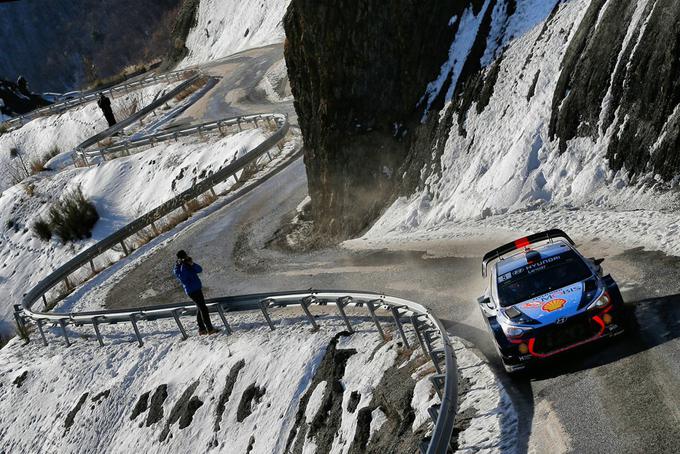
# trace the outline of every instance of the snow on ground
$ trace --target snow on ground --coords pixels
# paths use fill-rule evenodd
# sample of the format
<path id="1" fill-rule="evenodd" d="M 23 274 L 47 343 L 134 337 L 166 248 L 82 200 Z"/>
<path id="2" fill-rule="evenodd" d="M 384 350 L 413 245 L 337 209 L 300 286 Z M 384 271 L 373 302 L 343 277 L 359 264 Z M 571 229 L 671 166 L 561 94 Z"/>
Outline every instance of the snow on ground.
<path id="1" fill-rule="evenodd" d="M 229 316 L 235 334 L 228 337 L 221 333 L 210 337 L 193 336 L 182 342 L 173 321 L 142 322 L 141 330 L 145 338 L 144 347 L 136 347 L 130 326 L 102 326 L 107 344 L 101 348 L 86 328 L 78 329 L 85 337 L 74 336 L 75 344 L 67 350 L 57 339 L 45 348 L 34 342 L 25 347 L 16 339 L 0 351 L 0 413 L 11 416 L 0 420 L 0 447 L 6 452 L 203 452 L 247 452 L 250 443 L 254 453 L 282 452 L 295 419 L 300 398 L 308 389 L 331 338 L 345 327 L 336 315 L 320 316 L 321 329 L 313 333 L 304 318 L 289 312 L 286 323 L 278 323 L 276 331 L 270 331 L 259 313 L 250 312 Z M 356 333 L 342 340 L 343 348 L 354 348 L 358 351 L 352 357 L 356 367 L 347 367 L 343 379 L 347 395 L 357 374 L 367 382 L 379 382 L 383 367 L 372 367 L 374 351 L 380 356 L 395 349 L 395 341 L 382 344 L 371 322 L 355 322 Z M 252 384 L 265 391 L 259 399 L 243 402 L 244 393 Z M 132 419 L 132 413 L 142 394 L 149 392 L 148 408 Z M 225 396 L 227 378 L 242 360 L 244 364 L 233 381 L 233 389 Z M 194 412 L 174 410 L 184 393 Z M 166 400 L 153 397 L 160 385 L 166 385 Z M 343 424 L 357 417 L 358 412 L 342 412 Z M 184 321 L 191 333 L 195 332 L 195 323 L 187 317 Z M 252 412 L 239 422 L 236 417 L 247 408 Z M 305 448 L 307 452 L 315 452 L 312 438 Z M 164 428 L 169 426 L 169 433 L 162 442 Z M 49 337 L 58 335 L 55 329 Z"/>
<path id="2" fill-rule="evenodd" d="M 282 22 L 289 0 L 268 0 L 266 4 L 258 0 L 235 0 L 231 1 L 215 0 L 201 0 L 198 10 L 196 26 L 191 29 L 186 41 L 186 46 L 189 50 L 188 55 L 179 66 L 186 67 L 207 62 L 234 54 L 247 49 L 283 42 L 285 37 Z"/>
<path id="3" fill-rule="evenodd" d="M 36 118 L 18 129 L 0 135 L 0 170 L 9 162 L 9 150 L 14 147 L 21 152 L 27 165 L 33 159 L 38 159 L 55 150 L 59 152 L 67 152 L 88 138 L 107 129 L 108 125 L 95 101 L 67 110 L 62 114 Z M 161 83 L 153 85 L 116 97 L 112 99 L 112 108 L 117 119 L 126 118 L 133 110 L 133 105 L 138 110 L 149 104 L 161 93 L 169 90 L 176 86 L 177 82 L 171 84 Z M 0 176 L 0 190 L 5 190 L 13 184 L 3 172 Z"/>
<path id="4" fill-rule="evenodd" d="M 517 414 L 509 397 L 501 384 L 486 362 L 482 360 L 458 338 L 451 337 L 456 354 L 459 371 L 459 387 L 458 416 L 463 415 L 470 420 L 464 423 L 458 436 L 458 453 L 477 454 L 508 452 L 517 452 L 517 435 L 518 425 Z"/>
<path id="5" fill-rule="evenodd" d="M 506 24 L 494 24 L 492 34 L 497 40 L 505 26 L 504 36 L 516 36 L 504 51 L 498 79 L 488 106 L 479 114 L 473 106 L 468 112 L 465 123 L 466 137 L 458 133 L 459 123 L 455 118 L 440 161 L 441 172 L 430 177 L 423 190 L 410 197 L 398 199 L 364 237 L 370 241 L 458 237 L 475 228 L 478 232 L 493 228 L 536 231 L 546 227 L 561 227 L 576 237 L 605 237 L 631 246 L 642 246 L 680 255 L 680 240 L 677 234 L 678 225 L 671 211 L 677 207 L 677 183 L 667 185 L 656 182 L 655 175 L 647 175 L 637 183 L 630 182 L 625 169 L 617 173 L 610 169 L 606 157 L 607 143 L 614 131 L 608 131 L 595 143 L 592 138 L 577 138 L 569 141 L 566 153 L 559 153 L 557 142 L 549 140 L 548 125 L 552 109 L 552 99 L 561 64 L 570 36 L 574 34 L 588 3 L 584 0 L 576 0 L 562 3 L 546 30 L 540 16 L 546 17 L 550 4 L 531 9 L 532 0 L 518 3 L 518 13 Z M 536 84 L 533 96 L 529 96 L 534 80 Z M 466 40 L 453 46 L 463 46 Z"/>
<path id="6" fill-rule="evenodd" d="M 0 334 L 9 335 L 13 333 L 12 304 L 18 304 L 23 294 L 51 271 L 82 250 L 191 186 L 196 182 L 222 167 L 260 143 L 265 137 L 261 130 L 250 130 L 228 137 L 211 136 L 204 142 L 193 138 L 162 144 L 135 155 L 104 162 L 89 168 L 70 168 L 58 173 L 46 173 L 42 178 L 34 178 L 30 185 L 20 184 L 5 191 L 0 197 L 0 288 L 0 296 L 5 303 L 0 308 Z M 93 231 L 92 239 L 64 245 L 56 237 L 46 243 L 38 239 L 30 229 L 39 216 L 45 217 L 51 202 L 78 185 L 97 208 L 100 218 Z M 217 187 L 221 191 L 233 184 L 233 180 Z"/>

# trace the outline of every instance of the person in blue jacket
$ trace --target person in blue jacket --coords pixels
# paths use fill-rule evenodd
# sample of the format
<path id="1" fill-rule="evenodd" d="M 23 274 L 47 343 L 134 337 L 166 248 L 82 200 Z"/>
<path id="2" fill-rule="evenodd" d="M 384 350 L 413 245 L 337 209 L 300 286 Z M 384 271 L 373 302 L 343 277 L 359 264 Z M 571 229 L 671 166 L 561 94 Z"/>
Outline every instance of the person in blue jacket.
<path id="1" fill-rule="evenodd" d="M 193 262 L 192 258 L 188 256 L 184 250 L 180 250 L 177 254 L 177 260 L 174 267 L 174 274 L 180 281 L 186 294 L 196 303 L 197 309 L 197 320 L 200 335 L 211 334 L 219 331 L 212 325 L 202 290 L 202 284 L 198 275 L 202 270 L 201 266 Z"/>

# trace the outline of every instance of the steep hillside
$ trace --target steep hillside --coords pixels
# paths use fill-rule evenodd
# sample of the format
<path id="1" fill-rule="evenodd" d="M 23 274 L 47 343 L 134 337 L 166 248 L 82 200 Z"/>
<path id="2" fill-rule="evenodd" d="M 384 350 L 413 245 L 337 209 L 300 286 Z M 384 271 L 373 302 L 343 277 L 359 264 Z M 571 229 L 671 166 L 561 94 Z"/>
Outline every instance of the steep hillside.
<path id="1" fill-rule="evenodd" d="M 85 0 L 55 0 L 48 2 L 37 0 L 23 0 L 19 2 L 0 3 L 0 78 L 15 80 L 19 74 L 26 76 L 33 91 L 55 91 L 75 89 L 95 79 L 113 75 L 129 65 L 144 62 L 164 55 L 171 48 L 170 32 L 182 0 L 154 0 L 141 2 L 130 0 L 109 0 L 105 1 Z"/>
<path id="2" fill-rule="evenodd" d="M 441 11 L 449 28 L 448 54 L 441 57 L 433 53 L 408 57 L 421 38 L 436 41 L 443 31 L 434 25 L 410 28 L 366 1 L 361 2 L 376 29 L 399 31 L 385 34 L 393 38 L 404 32 L 409 39 L 391 39 L 405 60 L 390 77 L 408 81 L 421 89 L 417 102 L 390 96 L 394 109 L 415 109 L 420 121 L 408 130 L 406 152 L 397 159 L 399 166 L 386 174 L 346 171 L 371 164 L 386 155 L 382 140 L 370 140 L 355 154 L 356 132 L 350 125 L 323 124 L 321 128 L 308 126 L 346 113 L 348 104 L 334 102 L 337 79 L 332 74 L 351 74 L 353 85 L 384 93 L 389 92 L 390 80 L 380 84 L 374 80 L 377 67 L 394 62 L 389 51 L 358 45 L 376 38 L 368 31 L 362 32 L 361 18 L 351 17 L 342 22 L 333 19 L 328 9 L 318 17 L 309 2 L 292 2 L 305 20 L 305 36 L 289 27 L 289 67 L 294 72 L 296 56 L 313 53 L 313 45 L 304 39 L 316 25 L 334 29 L 343 50 L 369 54 L 355 63 L 371 70 L 359 71 L 344 59 L 304 60 L 310 69 L 291 79 L 295 95 L 312 91 L 312 110 L 297 103 L 301 126 L 306 137 L 320 134 L 323 140 L 340 135 L 346 141 L 333 146 L 343 151 L 325 154 L 323 145 L 308 153 L 308 161 L 318 168 L 310 178 L 310 191 L 321 222 L 345 214 L 332 208 L 357 204 L 347 187 L 367 186 L 367 194 L 382 194 L 382 181 L 394 174 L 400 181 L 389 197 L 373 196 L 376 203 L 403 195 L 382 218 L 380 230 L 432 229 L 443 223 L 548 207 L 605 207 L 609 209 L 662 208 L 673 207 L 673 193 L 680 171 L 680 159 L 677 154 L 679 97 L 676 31 L 680 6 L 669 0 L 492 0 L 478 1 L 458 2 L 457 11 Z M 376 209 L 359 209 L 350 213 L 361 221 L 351 220 L 346 235 L 353 235 L 376 219 Z M 432 67 L 435 58 L 437 70 L 427 72 L 427 82 L 418 81 L 411 73 Z M 384 119 L 376 114 L 377 128 L 387 129 Z M 370 93 L 372 110 L 383 105 Z M 319 183 L 320 175 L 327 181 L 340 180 L 338 184 Z"/>

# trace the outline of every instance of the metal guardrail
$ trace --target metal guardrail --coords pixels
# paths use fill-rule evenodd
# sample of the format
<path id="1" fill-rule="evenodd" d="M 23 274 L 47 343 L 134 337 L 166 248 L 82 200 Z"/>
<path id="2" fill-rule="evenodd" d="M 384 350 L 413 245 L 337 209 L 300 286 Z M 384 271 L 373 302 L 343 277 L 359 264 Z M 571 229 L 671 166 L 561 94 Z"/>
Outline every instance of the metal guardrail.
<path id="1" fill-rule="evenodd" d="M 118 122 L 114 125 L 103 131 L 90 137 L 75 147 L 72 151 L 83 156 L 83 150 L 110 136 L 134 123 L 187 89 L 197 81 L 199 77 L 197 75 L 190 78 L 151 103 L 133 114 L 127 118 Z"/>
<path id="2" fill-rule="evenodd" d="M 270 310 L 281 307 L 300 306 L 313 329 L 319 329 L 318 322 L 310 311 L 310 307 L 334 305 L 349 331 L 354 332 L 351 320 L 345 311 L 346 307 L 365 308 L 382 338 L 386 339 L 385 332 L 376 311 L 385 310 L 391 316 L 404 347 L 411 348 L 403 319 L 409 319 L 420 348 L 431 360 L 437 372 L 430 379 L 442 403 L 429 407 L 428 412 L 435 426 L 430 437 L 423 441 L 423 452 L 430 454 L 448 452 L 457 408 L 457 386 L 458 374 L 455 354 L 446 330 L 440 320 L 424 306 L 408 300 L 370 292 L 335 290 L 310 290 L 233 296 L 210 299 L 206 303 L 210 311 L 219 315 L 227 335 L 233 334 L 233 330 L 227 319 L 227 313 L 243 311 L 261 311 L 265 322 L 272 330 L 276 329 Z M 91 325 L 100 345 L 104 346 L 104 339 L 99 328 L 103 324 L 130 323 L 140 347 L 144 344 L 139 322 L 173 318 L 183 339 L 188 337 L 181 320 L 182 316 L 195 314 L 196 308 L 193 302 L 142 307 L 128 310 L 108 310 L 63 314 L 36 312 L 31 311 L 29 301 L 35 297 L 34 293 L 24 300 L 24 307 L 17 310 L 17 322 L 26 332 L 26 324 L 31 320 L 35 322 L 44 345 L 49 345 L 43 325 L 50 322 L 60 326 L 62 335 L 67 346 L 71 345 L 66 326 L 71 325 L 78 326 Z"/>
<path id="3" fill-rule="evenodd" d="M 273 115 L 269 114 L 252 114 L 238 117 L 207 122 L 199 124 L 194 124 L 176 128 L 171 131 L 166 131 L 115 144 L 110 146 L 89 151 L 77 148 L 76 151 L 81 159 L 85 160 L 99 156 L 105 159 L 106 155 L 121 153 L 129 153 L 131 149 L 147 146 L 153 146 L 159 143 L 172 140 L 176 141 L 180 138 L 195 135 L 201 135 L 216 131 L 223 133 L 225 128 L 236 126 L 240 131 L 243 130 L 242 124 L 254 123 L 255 127 L 260 127 L 259 122 L 267 123 L 271 126 L 275 120 Z"/>
<path id="4" fill-rule="evenodd" d="M 100 255 L 117 246 L 121 246 L 125 256 L 130 252 L 126 240 L 141 231 L 150 227 L 157 233 L 156 222 L 177 209 L 182 208 L 187 211 L 186 205 L 190 200 L 194 199 L 207 192 L 214 192 L 214 187 L 230 178 L 265 154 L 284 139 L 289 129 L 288 119 L 282 114 L 264 114 L 258 117 L 268 117 L 274 120 L 277 126 L 277 130 L 261 143 L 243 156 L 174 197 L 136 219 L 112 234 L 80 253 L 57 269 L 31 289 L 24 297 L 21 305 L 28 315 L 36 315 L 40 317 L 47 317 L 48 313 L 34 312 L 30 311 L 33 305 L 41 298 L 47 306 L 46 294 L 62 282 L 70 289 L 74 283 L 69 281 L 69 275 L 89 264 L 94 274 L 94 267 L 93 260 Z"/>
<path id="5" fill-rule="evenodd" d="M 101 93 L 107 94 L 112 98 L 148 86 L 156 84 L 160 82 L 169 82 L 182 80 L 195 76 L 197 73 L 196 69 L 185 69 L 158 75 L 150 76 L 145 78 L 123 83 L 109 88 L 88 92 L 81 92 L 75 95 L 75 97 L 34 110 L 26 114 L 17 116 L 0 124 L 9 129 L 22 126 L 26 123 L 40 116 L 56 114 L 83 104 L 94 101 L 98 98 Z"/>

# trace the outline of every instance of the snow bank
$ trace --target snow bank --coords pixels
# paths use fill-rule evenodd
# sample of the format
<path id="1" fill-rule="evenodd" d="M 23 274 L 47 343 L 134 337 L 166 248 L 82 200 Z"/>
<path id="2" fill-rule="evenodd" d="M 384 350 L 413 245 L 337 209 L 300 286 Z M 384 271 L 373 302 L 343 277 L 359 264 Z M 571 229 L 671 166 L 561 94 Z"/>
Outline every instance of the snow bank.
<path id="1" fill-rule="evenodd" d="M 186 46 L 189 51 L 187 56 L 178 67 L 186 67 L 225 57 L 243 50 L 283 42 L 285 37 L 282 22 L 289 0 L 269 0 L 265 2 L 258 0 L 201 0 L 197 14 L 197 24 L 190 32 L 186 41 Z"/>

